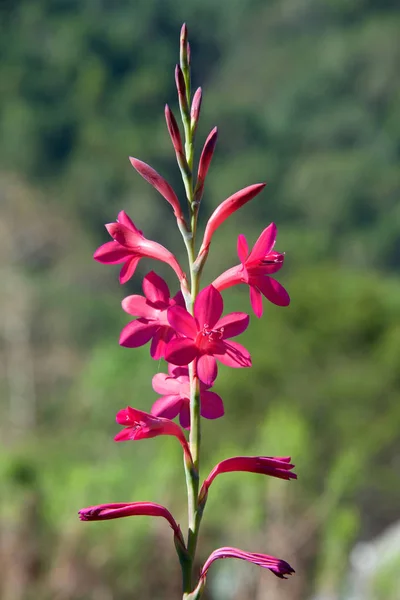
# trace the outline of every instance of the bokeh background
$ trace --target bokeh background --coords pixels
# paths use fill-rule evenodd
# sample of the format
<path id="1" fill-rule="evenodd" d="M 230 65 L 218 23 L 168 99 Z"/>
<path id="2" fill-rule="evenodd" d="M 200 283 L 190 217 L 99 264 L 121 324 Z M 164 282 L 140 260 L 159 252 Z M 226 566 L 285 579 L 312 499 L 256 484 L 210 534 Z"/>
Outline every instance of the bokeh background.
<path id="1" fill-rule="evenodd" d="M 279 224 L 278 249 L 286 252 L 285 268 L 278 276 L 292 295 L 289 309 L 268 305 L 260 322 L 254 316 L 243 340 L 253 355 L 252 371 L 221 368 L 215 389 L 225 398 L 226 417 L 204 425 L 204 474 L 218 461 L 236 454 L 293 455 L 299 481 L 282 482 L 248 474 L 226 475 L 214 483 L 205 515 L 199 550 L 199 566 L 216 546 L 230 545 L 283 557 L 295 567 L 296 575 L 284 583 L 254 566 L 224 560 L 212 567 L 208 582 L 207 600 L 400 600 L 400 203 L 400 86 L 399 5 L 393 0 L 2 0 L 0 4 L 0 159 L 0 355 L 0 597 L 4 600 L 161 600 L 180 597 L 179 570 L 168 526 L 155 520 L 135 518 L 103 523 L 79 523 L 76 512 L 81 506 L 114 501 L 147 500 L 165 504 L 186 528 L 185 487 L 179 446 L 174 439 L 158 439 L 135 444 L 114 444 L 115 412 L 128 404 L 148 410 L 157 396 L 151 389 L 151 376 L 165 367 L 150 360 L 147 347 L 134 351 L 118 347 L 119 331 L 127 321 L 119 302 L 127 294 L 140 292 L 141 277 L 152 267 L 174 284 L 169 268 L 142 260 L 137 276 L 122 289 L 117 282 L 118 267 L 106 267 L 91 260 L 94 249 L 109 238 L 103 226 L 124 208 L 148 237 L 159 240 L 185 259 L 169 205 L 130 168 L 128 154 L 149 162 L 184 195 L 162 112 L 166 101 L 177 112 L 173 75 L 181 23 L 187 21 L 192 49 L 195 85 L 203 85 L 204 99 L 198 142 L 217 124 L 220 135 L 202 207 L 203 222 L 220 201 L 242 187 L 265 179 L 269 184 L 262 194 L 228 220 L 215 236 L 204 284 L 236 262 L 236 236 L 245 232 L 251 243 L 272 220 Z M 223 292 L 227 310 L 250 310 L 245 286 Z"/>

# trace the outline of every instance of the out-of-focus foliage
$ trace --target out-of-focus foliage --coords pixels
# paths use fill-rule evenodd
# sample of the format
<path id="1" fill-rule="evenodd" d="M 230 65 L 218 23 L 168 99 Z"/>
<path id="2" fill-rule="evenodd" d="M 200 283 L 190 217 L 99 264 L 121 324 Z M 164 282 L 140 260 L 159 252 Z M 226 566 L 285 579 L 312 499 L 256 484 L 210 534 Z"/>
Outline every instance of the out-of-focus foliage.
<path id="1" fill-rule="evenodd" d="M 150 359 L 147 348 L 132 351 L 118 346 L 118 333 L 128 318 L 118 306 L 122 297 L 140 289 L 140 278 L 150 266 L 175 285 L 168 267 L 143 262 L 135 279 L 122 289 L 117 282 L 117 269 L 92 262 L 93 249 L 108 238 L 103 228 L 124 207 L 149 238 L 156 238 L 185 259 L 168 205 L 129 167 L 129 153 L 149 162 L 183 193 L 163 117 L 165 101 L 177 112 L 173 75 L 180 24 L 185 19 L 190 30 L 195 86 L 203 85 L 204 99 L 199 144 L 216 123 L 221 133 L 202 205 L 203 220 L 224 197 L 253 182 L 268 180 L 267 190 L 217 231 L 203 283 L 236 262 L 236 235 L 245 232 L 251 242 L 272 219 L 279 225 L 278 249 L 287 253 L 282 277 L 293 301 L 287 310 L 267 305 L 262 321 L 254 318 L 242 341 L 253 355 L 252 371 L 222 369 L 215 388 L 225 400 L 226 416 L 221 421 L 204 423 L 203 465 L 205 474 L 218 460 L 237 454 L 293 455 L 299 477 L 297 482 L 268 481 L 255 475 L 229 474 L 217 479 L 210 492 L 201 536 L 199 562 L 216 546 L 231 545 L 282 556 L 296 567 L 296 576 L 283 583 L 249 565 L 217 564 L 210 573 L 208 598 L 273 600 L 346 599 L 350 551 L 358 540 L 371 539 L 398 518 L 400 401 L 400 258 L 399 157 L 400 151 L 399 10 L 391 0 L 220 0 L 17 0 L 0 2 L 0 155 L 2 168 L 0 180 L 0 354 L 0 433 L 4 446 L 0 461 L 0 596 L 6 600 L 117 600 L 179 598 L 179 571 L 168 526 L 142 518 L 103 523 L 80 523 L 75 514 L 81 506 L 114 501 L 149 500 L 167 505 L 185 528 L 185 492 L 180 449 L 173 438 L 114 445 L 116 411 L 128 404 L 148 410 L 157 396 L 151 389 L 151 376 L 166 366 Z M 376 575 L 368 600 L 396 597 L 394 578 Z M 246 288 L 223 292 L 227 310 L 250 310 Z"/>

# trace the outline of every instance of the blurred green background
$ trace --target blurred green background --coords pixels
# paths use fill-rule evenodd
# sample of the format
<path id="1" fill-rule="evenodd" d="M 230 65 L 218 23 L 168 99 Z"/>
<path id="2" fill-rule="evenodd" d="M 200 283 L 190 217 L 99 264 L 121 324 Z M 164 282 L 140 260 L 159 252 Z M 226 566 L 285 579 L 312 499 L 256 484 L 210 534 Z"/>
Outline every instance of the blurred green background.
<path id="1" fill-rule="evenodd" d="M 173 75 L 181 23 L 188 23 L 195 85 L 203 85 L 204 97 L 198 144 L 217 123 L 219 139 L 202 206 L 203 222 L 219 202 L 243 186 L 267 180 L 265 192 L 229 219 L 215 236 L 203 284 L 236 262 L 236 236 L 245 232 L 251 244 L 272 219 L 279 227 L 277 250 L 286 252 L 285 268 L 277 277 L 289 290 L 293 302 L 286 310 L 268 304 L 261 322 L 254 317 L 242 341 L 254 357 L 252 371 L 221 368 L 215 389 L 225 399 L 225 419 L 204 422 L 203 473 L 220 460 L 236 454 L 293 455 L 299 481 L 282 482 L 248 474 L 225 475 L 212 486 L 199 545 L 199 567 L 213 548 L 229 545 L 280 556 L 293 564 L 297 574 L 285 583 L 253 566 L 225 560 L 213 566 L 208 579 L 207 600 L 400 600 L 400 529 L 400 203 L 400 85 L 399 4 L 391 0 L 1 0 L 0 5 L 0 207 L 0 395 L 0 597 L 4 600 L 158 600 L 180 598 L 180 576 L 169 527 L 155 520 L 135 518 L 103 523 L 79 523 L 77 509 L 102 502 L 147 500 L 165 504 L 186 529 L 185 489 L 179 444 L 163 438 L 134 444 L 114 444 L 115 412 L 128 404 L 148 410 L 157 396 L 151 388 L 151 375 L 166 368 L 150 359 L 148 347 L 132 351 L 118 346 L 119 331 L 128 319 L 119 306 L 124 295 L 140 292 L 141 278 L 152 267 L 175 284 L 168 266 L 142 261 L 137 275 L 122 290 L 117 281 L 118 267 L 106 267 L 91 260 L 94 249 L 109 238 L 103 226 L 124 208 L 148 237 L 162 242 L 185 260 L 170 207 L 129 165 L 128 154 L 150 163 L 184 195 L 163 115 L 165 101 L 177 112 Z M 226 310 L 249 310 L 248 290 L 244 286 L 224 292 Z"/>

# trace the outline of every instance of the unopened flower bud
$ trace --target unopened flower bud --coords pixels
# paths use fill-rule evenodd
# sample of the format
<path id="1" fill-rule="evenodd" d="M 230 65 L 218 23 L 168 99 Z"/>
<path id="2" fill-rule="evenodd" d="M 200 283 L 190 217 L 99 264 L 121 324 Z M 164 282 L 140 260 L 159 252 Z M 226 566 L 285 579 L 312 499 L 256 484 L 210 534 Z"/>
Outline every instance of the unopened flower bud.
<path id="1" fill-rule="evenodd" d="M 199 163 L 197 180 L 195 192 L 194 199 L 197 204 L 200 202 L 203 192 L 205 180 L 211 161 L 214 151 L 217 139 L 218 131 L 216 126 L 211 132 L 207 138 L 203 148 Z"/>
<path id="2" fill-rule="evenodd" d="M 185 70 L 190 63 L 189 57 L 188 55 L 190 51 L 188 47 L 188 33 L 186 24 L 185 22 L 182 26 L 180 34 L 180 63 L 182 70 Z"/>
<path id="3" fill-rule="evenodd" d="M 175 74 L 175 80 L 178 93 L 178 96 L 181 112 L 187 116 L 189 112 L 186 94 L 186 85 L 184 76 L 181 67 L 178 65 L 176 65 Z"/>
<path id="4" fill-rule="evenodd" d="M 168 129 L 171 139 L 173 145 L 176 153 L 179 155 L 184 155 L 183 147 L 180 133 L 178 125 L 176 120 L 171 110 L 167 104 L 165 107 L 165 116 Z"/>
<path id="5" fill-rule="evenodd" d="M 199 119 L 202 100 L 202 90 L 200 86 L 194 94 L 191 106 L 191 110 L 190 114 L 191 124 L 190 122 L 192 135 L 194 136 L 197 128 Z"/>

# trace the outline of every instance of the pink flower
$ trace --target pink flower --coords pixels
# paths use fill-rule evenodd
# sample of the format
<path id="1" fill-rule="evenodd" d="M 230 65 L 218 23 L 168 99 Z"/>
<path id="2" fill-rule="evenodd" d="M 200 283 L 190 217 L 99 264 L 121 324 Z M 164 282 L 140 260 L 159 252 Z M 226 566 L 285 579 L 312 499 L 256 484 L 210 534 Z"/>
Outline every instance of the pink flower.
<path id="1" fill-rule="evenodd" d="M 217 475 L 230 472 L 242 471 L 267 475 L 287 480 L 297 478 L 296 474 L 291 471 L 295 467 L 291 462 L 291 457 L 254 457 L 238 456 L 223 461 L 217 464 L 207 477 L 203 484 L 200 494 L 200 501 L 204 500 L 210 486 Z"/>
<path id="2" fill-rule="evenodd" d="M 116 416 L 116 422 L 126 427 L 116 435 L 114 440 L 118 442 L 121 441 L 138 440 L 156 437 L 160 435 L 169 435 L 177 437 L 183 448 L 186 457 L 191 460 L 191 454 L 186 439 L 182 430 L 178 425 L 169 419 L 158 417 L 128 406 L 127 408 L 119 411 Z"/>
<path id="3" fill-rule="evenodd" d="M 284 255 L 273 250 L 276 241 L 277 229 L 274 223 L 271 223 L 260 235 L 251 252 L 249 253 L 247 241 L 244 235 L 239 235 L 237 247 L 238 254 L 241 264 L 231 268 L 219 276 L 213 283 L 214 287 L 220 291 L 227 288 L 241 283 L 248 284 L 250 288 L 250 299 L 253 310 L 257 317 L 261 317 L 263 312 L 262 299 L 262 294 L 270 301 L 279 306 L 286 306 L 291 302 L 288 294 L 281 284 L 269 276 L 281 269 L 284 259 Z"/>
<path id="4" fill-rule="evenodd" d="M 227 366 L 239 368 L 240 367 L 251 367 L 251 359 L 247 350 L 237 342 L 227 341 L 230 337 L 234 337 L 245 331 L 249 323 L 249 316 L 243 313 L 231 313 L 221 318 L 223 310 L 223 302 L 221 294 L 211 285 L 202 290 L 197 296 L 194 307 L 194 317 L 186 310 L 178 306 L 174 306 L 168 309 L 167 317 L 170 324 L 178 333 L 186 337 L 176 338 L 168 343 L 165 352 L 165 359 L 175 365 L 181 366 L 187 365 L 196 359 L 197 363 L 196 367 L 199 379 L 208 386 L 212 385 L 217 375 L 217 368 L 216 359 Z"/>
<path id="5" fill-rule="evenodd" d="M 214 127 L 207 138 L 202 151 L 199 162 L 197 180 L 194 195 L 195 202 L 198 203 L 200 202 L 203 192 L 205 181 L 215 148 L 217 140 L 218 132 L 217 127 Z"/>
<path id="6" fill-rule="evenodd" d="M 157 360 L 163 357 L 166 345 L 176 334 L 169 324 L 167 317 L 167 308 L 176 305 L 184 306 L 183 294 L 179 291 L 171 300 L 168 286 L 162 278 L 152 271 L 145 276 L 142 285 L 144 296 L 132 295 L 125 298 L 122 302 L 122 308 L 129 314 L 140 318 L 130 322 L 122 329 L 119 342 L 122 347 L 135 348 L 143 345 L 152 340 L 150 351 L 151 356 Z"/>
<path id="7" fill-rule="evenodd" d="M 246 552 L 236 548 L 230 547 L 223 547 L 212 552 L 201 570 L 200 578 L 203 579 L 206 577 L 208 569 L 215 560 L 227 558 L 235 558 L 253 563 L 263 568 L 269 569 L 273 574 L 282 579 L 286 579 L 286 576 L 295 572 L 293 568 L 285 561 L 271 556 L 258 553 L 254 553 Z"/>
<path id="8" fill-rule="evenodd" d="M 173 254 L 164 247 L 156 242 L 146 239 L 141 232 L 137 228 L 125 212 L 121 211 L 118 215 L 117 222 L 111 223 L 106 225 L 107 229 L 114 241 L 108 242 L 99 247 L 94 254 L 94 259 L 103 264 L 113 264 L 124 263 L 120 273 L 120 284 L 126 283 L 132 277 L 141 258 L 147 257 L 162 261 L 170 265 L 177 275 L 181 283 L 186 282 L 186 278 L 179 264 Z"/>
<path id="9" fill-rule="evenodd" d="M 190 427 L 190 381 L 187 367 L 179 367 L 168 364 L 168 375 L 163 373 L 157 373 L 153 378 L 152 383 L 154 391 L 164 395 L 154 403 L 151 412 L 154 415 L 172 419 L 179 415 L 180 425 L 188 430 Z M 213 392 L 208 391 L 209 387 L 200 381 L 200 390 L 201 416 L 208 419 L 216 419 L 223 416 L 224 412 L 224 408 L 222 400 L 220 396 Z"/>
<path id="10" fill-rule="evenodd" d="M 115 503 L 105 504 L 84 508 L 78 511 L 79 517 L 81 521 L 96 521 L 107 520 L 130 516 L 149 516 L 162 517 L 166 519 L 170 525 L 178 539 L 184 544 L 182 534 L 180 528 L 169 511 L 161 505 L 150 502 L 136 502 L 134 503 Z"/>
<path id="11" fill-rule="evenodd" d="M 219 226 L 234 212 L 262 191 L 266 184 L 264 183 L 260 183 L 249 186 L 237 192 L 221 203 L 212 214 L 207 223 L 203 239 L 202 245 L 199 252 L 199 257 L 208 252 L 212 237 Z"/>
<path id="12" fill-rule="evenodd" d="M 168 182 L 156 171 L 150 166 L 144 162 L 133 157 L 129 157 L 130 162 L 137 172 L 151 185 L 164 197 L 174 210 L 174 214 L 179 221 L 184 221 L 183 213 L 178 199 L 174 191 Z M 176 120 L 175 122 L 176 128 L 177 128 Z M 178 130 L 178 136 L 179 134 L 179 128 Z"/>

